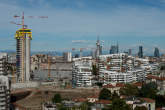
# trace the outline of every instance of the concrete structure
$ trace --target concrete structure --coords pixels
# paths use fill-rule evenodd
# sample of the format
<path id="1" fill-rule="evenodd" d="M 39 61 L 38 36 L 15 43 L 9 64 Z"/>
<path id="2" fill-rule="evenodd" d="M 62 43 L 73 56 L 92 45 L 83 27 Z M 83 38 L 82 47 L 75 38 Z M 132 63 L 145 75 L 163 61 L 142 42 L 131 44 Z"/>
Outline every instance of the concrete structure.
<path id="1" fill-rule="evenodd" d="M 63 53 L 63 55 L 64 61 L 69 62 L 73 61 L 72 60 L 72 53 L 70 52 L 67 52 Z"/>
<path id="2" fill-rule="evenodd" d="M 99 66 L 100 70 L 105 69 L 111 71 L 125 72 L 129 70 L 132 70 L 133 68 L 134 58 L 130 56 L 129 56 L 125 53 L 118 53 L 120 54 L 116 54 L 100 55 L 99 58 Z"/>
<path id="3" fill-rule="evenodd" d="M 157 84 L 157 88 L 159 91 L 163 91 L 163 96 L 165 92 L 165 77 L 163 77 L 152 75 L 147 75 L 146 80 L 145 82 L 148 83 L 155 82 Z"/>
<path id="4" fill-rule="evenodd" d="M 98 56 L 102 54 L 102 46 L 100 44 L 99 36 L 96 43 L 96 47 L 95 56 L 96 58 L 100 57 Z"/>
<path id="5" fill-rule="evenodd" d="M 128 49 L 128 55 L 132 55 L 132 49 Z"/>
<path id="6" fill-rule="evenodd" d="M 27 81 L 25 82 L 29 81 L 30 77 L 30 42 L 32 38 L 31 30 L 29 29 L 20 29 L 16 31 L 15 38 L 17 43 L 16 44 L 16 49 L 17 53 L 16 58 L 16 63 L 17 69 L 16 67 L 17 77 L 17 81 L 19 82 L 23 82 Z"/>
<path id="7" fill-rule="evenodd" d="M 143 67 L 146 63 L 147 68 L 149 64 L 148 61 L 143 59 L 145 61 L 141 62 L 140 61 L 138 62 L 134 62 L 137 60 L 135 60 L 136 58 L 132 56 L 128 56 L 128 54 L 124 53 L 117 53 L 119 54 L 115 54 L 101 55 L 99 57 L 99 63 L 98 61 L 99 67 L 99 73 L 100 81 L 104 83 L 102 84 L 108 84 L 112 82 L 118 82 L 127 83 L 135 81 L 140 81 L 140 82 L 145 80 L 146 75 L 146 71 L 147 69 Z M 152 67 L 149 69 L 151 70 L 154 68 Z M 144 65 L 141 64 L 145 63 L 144 64 Z M 140 62 L 140 65 L 139 64 L 139 63 Z M 136 65 L 138 66 L 135 66 Z"/>
<path id="8" fill-rule="evenodd" d="M 5 62 L 7 62 L 7 53 L 0 53 L 0 75 L 4 75 L 6 73 L 5 68 Z"/>
<path id="9" fill-rule="evenodd" d="M 28 82 L 24 83 L 15 83 L 11 85 L 11 88 L 12 90 L 24 88 L 35 88 L 40 86 L 40 83 L 38 82 Z"/>
<path id="10" fill-rule="evenodd" d="M 42 110 L 58 110 L 56 104 L 48 103 L 46 103 L 42 105 Z"/>
<path id="11" fill-rule="evenodd" d="M 72 76 L 72 82 L 74 86 L 79 86 L 77 87 L 84 86 L 91 86 L 92 84 L 91 80 L 92 76 L 92 59 L 91 57 L 87 58 L 87 57 L 85 58 L 81 57 L 83 58 L 74 59 L 73 67 Z"/>
<path id="12" fill-rule="evenodd" d="M 155 110 L 155 100 L 148 98 L 139 98 L 133 97 L 129 97 L 124 100 L 126 100 L 126 104 L 131 105 L 133 109 L 134 110 L 138 105 L 138 107 L 142 107 L 143 106 L 147 108 L 147 110 Z"/>
<path id="13" fill-rule="evenodd" d="M 9 110 L 10 104 L 10 90 L 9 81 L 8 77 L 4 76 L 1 75 L 0 78 L 0 110 Z"/>

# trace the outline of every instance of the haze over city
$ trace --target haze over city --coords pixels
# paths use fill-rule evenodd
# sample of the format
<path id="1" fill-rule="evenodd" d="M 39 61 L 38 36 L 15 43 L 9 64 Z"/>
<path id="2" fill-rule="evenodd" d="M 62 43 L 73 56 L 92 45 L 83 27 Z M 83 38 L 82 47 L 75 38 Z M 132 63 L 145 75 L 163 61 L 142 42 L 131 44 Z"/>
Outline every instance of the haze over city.
<path id="1" fill-rule="evenodd" d="M 152 54 L 154 50 L 154 47 L 158 47 L 161 53 L 165 52 L 164 46 L 165 38 L 165 21 L 164 23 L 165 15 L 164 13 L 165 9 L 165 0 L 100 0 L 23 0 L 13 0 L 15 1 L 7 0 L 0 0 L 0 11 L 1 15 L 0 26 L 0 40 L 2 41 L 0 44 L 0 50 L 15 50 L 15 43 L 14 36 L 16 28 L 17 29 L 21 27 L 17 26 L 10 23 L 12 21 L 19 23 L 20 20 L 12 17 L 15 15 L 21 15 L 24 10 L 25 14 L 25 24 L 28 25 L 28 28 L 32 29 L 33 36 L 32 45 L 32 51 L 43 51 L 48 50 L 63 51 L 70 50 L 74 47 L 81 47 L 85 48 L 90 47 L 94 47 L 98 36 L 100 36 L 100 39 L 104 41 L 104 48 L 110 48 L 110 46 L 118 42 L 120 47 L 120 52 L 130 48 L 133 49 L 134 54 L 138 52 L 138 46 L 143 45 L 146 54 Z M 48 16 L 48 19 L 39 19 L 36 17 L 32 18 L 28 18 L 28 16 Z"/>
<path id="2" fill-rule="evenodd" d="M 0 110 L 165 110 L 165 0 L 0 0 Z"/>

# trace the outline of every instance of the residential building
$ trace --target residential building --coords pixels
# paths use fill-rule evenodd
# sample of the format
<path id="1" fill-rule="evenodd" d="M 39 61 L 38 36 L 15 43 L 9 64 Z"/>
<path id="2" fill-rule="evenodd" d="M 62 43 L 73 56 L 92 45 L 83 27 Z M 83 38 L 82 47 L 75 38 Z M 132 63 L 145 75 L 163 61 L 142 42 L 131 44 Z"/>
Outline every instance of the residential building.
<path id="1" fill-rule="evenodd" d="M 145 82 L 148 83 L 155 82 L 157 85 L 158 90 L 163 91 L 165 91 L 165 77 L 158 76 L 152 75 L 147 75 L 146 80 Z"/>
<path id="2" fill-rule="evenodd" d="M 0 53 L 0 75 L 2 75 L 6 74 L 5 64 L 7 61 L 7 53 Z"/>
<path id="3" fill-rule="evenodd" d="M 100 70 L 99 77 L 100 82 L 102 82 L 104 84 L 108 84 L 113 82 L 128 83 L 133 81 L 133 75 L 130 73 L 118 72 L 114 71 L 102 70 L 101 72 Z"/>
<path id="4" fill-rule="evenodd" d="M 128 97 L 124 100 L 126 100 L 126 104 L 131 105 L 133 109 L 134 110 L 137 106 L 142 107 L 143 106 L 147 108 L 147 110 L 155 110 L 155 100 L 148 98 L 142 98 L 132 97 Z"/>
<path id="5" fill-rule="evenodd" d="M 149 63 L 145 60 L 142 62 L 136 60 L 136 58 L 125 53 L 120 53 L 116 54 L 101 55 L 100 54 L 98 63 L 99 67 L 99 73 L 100 81 L 104 83 L 102 84 L 108 84 L 112 82 L 116 82 L 127 83 L 135 81 L 140 81 L 140 82 L 145 80 L 146 74 L 146 69 L 141 67 L 145 65 L 142 65 L 142 63 L 149 65 Z"/>
<path id="6" fill-rule="evenodd" d="M 9 110 L 10 104 L 10 89 L 9 80 L 7 76 L 0 75 L 0 110 Z"/>
<path id="7" fill-rule="evenodd" d="M 74 86 L 79 86 L 77 87 L 84 86 L 91 86 L 92 84 L 91 80 L 92 78 L 92 57 L 85 57 L 87 58 L 83 57 L 85 58 L 81 57 L 83 58 L 73 59 L 73 62 L 74 60 L 73 65 L 72 78 L 72 82 Z"/>
<path id="8" fill-rule="evenodd" d="M 56 104 L 48 103 L 46 103 L 42 105 L 42 110 L 58 110 Z"/>

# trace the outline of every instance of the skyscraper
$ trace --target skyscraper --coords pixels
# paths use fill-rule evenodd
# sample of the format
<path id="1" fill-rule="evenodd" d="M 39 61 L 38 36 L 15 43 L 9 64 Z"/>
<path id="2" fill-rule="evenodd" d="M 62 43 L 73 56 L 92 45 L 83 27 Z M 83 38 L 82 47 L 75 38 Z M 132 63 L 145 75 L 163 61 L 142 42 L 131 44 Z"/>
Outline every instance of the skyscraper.
<path id="1" fill-rule="evenodd" d="M 113 54 L 117 54 L 119 51 L 119 47 L 117 42 L 117 45 L 112 45 L 110 49 L 110 52 L 108 53 Z"/>
<path id="2" fill-rule="evenodd" d="M 16 53 L 17 51 L 16 60 L 16 64 L 17 80 L 18 82 L 22 82 L 29 81 L 30 77 L 30 42 L 32 38 L 32 33 L 30 29 L 22 29 L 24 28 L 17 30 L 15 35 L 16 43 Z"/>
<path id="3" fill-rule="evenodd" d="M 143 58 L 143 47 L 141 46 L 139 46 L 139 50 L 138 54 L 139 58 Z"/>
<path id="4" fill-rule="evenodd" d="M 156 47 L 154 51 L 154 57 L 155 57 L 159 58 L 160 56 L 159 51 L 160 50 Z"/>
<path id="5" fill-rule="evenodd" d="M 128 55 L 132 55 L 132 49 L 129 49 L 128 51 Z"/>
<path id="6" fill-rule="evenodd" d="M 100 43 L 99 36 L 96 43 L 96 57 L 97 59 L 102 52 L 102 46 L 100 46 Z"/>

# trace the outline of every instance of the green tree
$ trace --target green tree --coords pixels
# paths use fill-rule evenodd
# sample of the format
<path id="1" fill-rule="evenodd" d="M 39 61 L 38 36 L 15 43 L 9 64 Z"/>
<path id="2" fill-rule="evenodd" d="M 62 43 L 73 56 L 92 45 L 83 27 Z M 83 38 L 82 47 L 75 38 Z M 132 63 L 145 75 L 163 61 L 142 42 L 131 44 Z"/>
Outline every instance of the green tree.
<path id="1" fill-rule="evenodd" d="M 98 75 L 98 71 L 99 71 L 96 65 L 92 65 L 92 74 L 96 76 Z"/>
<path id="2" fill-rule="evenodd" d="M 136 106 L 134 110 L 146 110 L 148 109 L 144 106 Z"/>
<path id="3" fill-rule="evenodd" d="M 156 95 L 156 99 L 155 97 L 156 103 L 156 107 L 164 107 L 165 105 L 165 96 L 160 95 Z"/>
<path id="4" fill-rule="evenodd" d="M 157 88 L 157 87 L 156 83 L 152 82 L 151 83 L 145 84 L 143 84 L 139 94 L 140 97 L 146 97 L 154 99 L 156 98 Z"/>
<path id="5" fill-rule="evenodd" d="M 165 70 L 165 64 L 161 64 L 163 65 L 160 65 L 160 70 Z"/>
<path id="6" fill-rule="evenodd" d="M 112 104 L 109 108 L 109 110 L 131 110 L 131 107 L 125 103 L 125 101 L 118 98 L 116 100 L 115 98 L 112 102 Z"/>
<path id="7" fill-rule="evenodd" d="M 103 84 L 104 83 L 98 82 L 95 84 L 101 88 Z"/>
<path id="8" fill-rule="evenodd" d="M 87 103 L 83 103 L 82 105 L 81 103 L 80 109 L 83 110 L 88 110 L 89 109 Z"/>
<path id="9" fill-rule="evenodd" d="M 61 95 L 59 94 L 55 94 L 53 98 L 52 97 L 52 102 L 55 103 L 61 103 L 62 99 L 61 100 Z"/>
<path id="10" fill-rule="evenodd" d="M 130 84 L 126 84 L 123 88 L 120 89 L 120 93 L 121 95 L 132 96 L 137 96 L 139 93 L 139 91 L 137 87 Z"/>
<path id="11" fill-rule="evenodd" d="M 67 110 L 67 108 L 66 107 L 63 107 L 59 108 L 59 110 Z"/>
<path id="12" fill-rule="evenodd" d="M 111 98 L 111 93 L 108 89 L 104 88 L 100 91 L 99 98 L 99 99 L 108 100 L 112 99 Z"/>
<path id="13" fill-rule="evenodd" d="M 119 96 L 116 92 L 115 90 L 114 93 L 112 95 L 112 100 L 113 100 L 117 98 L 119 98 Z"/>

